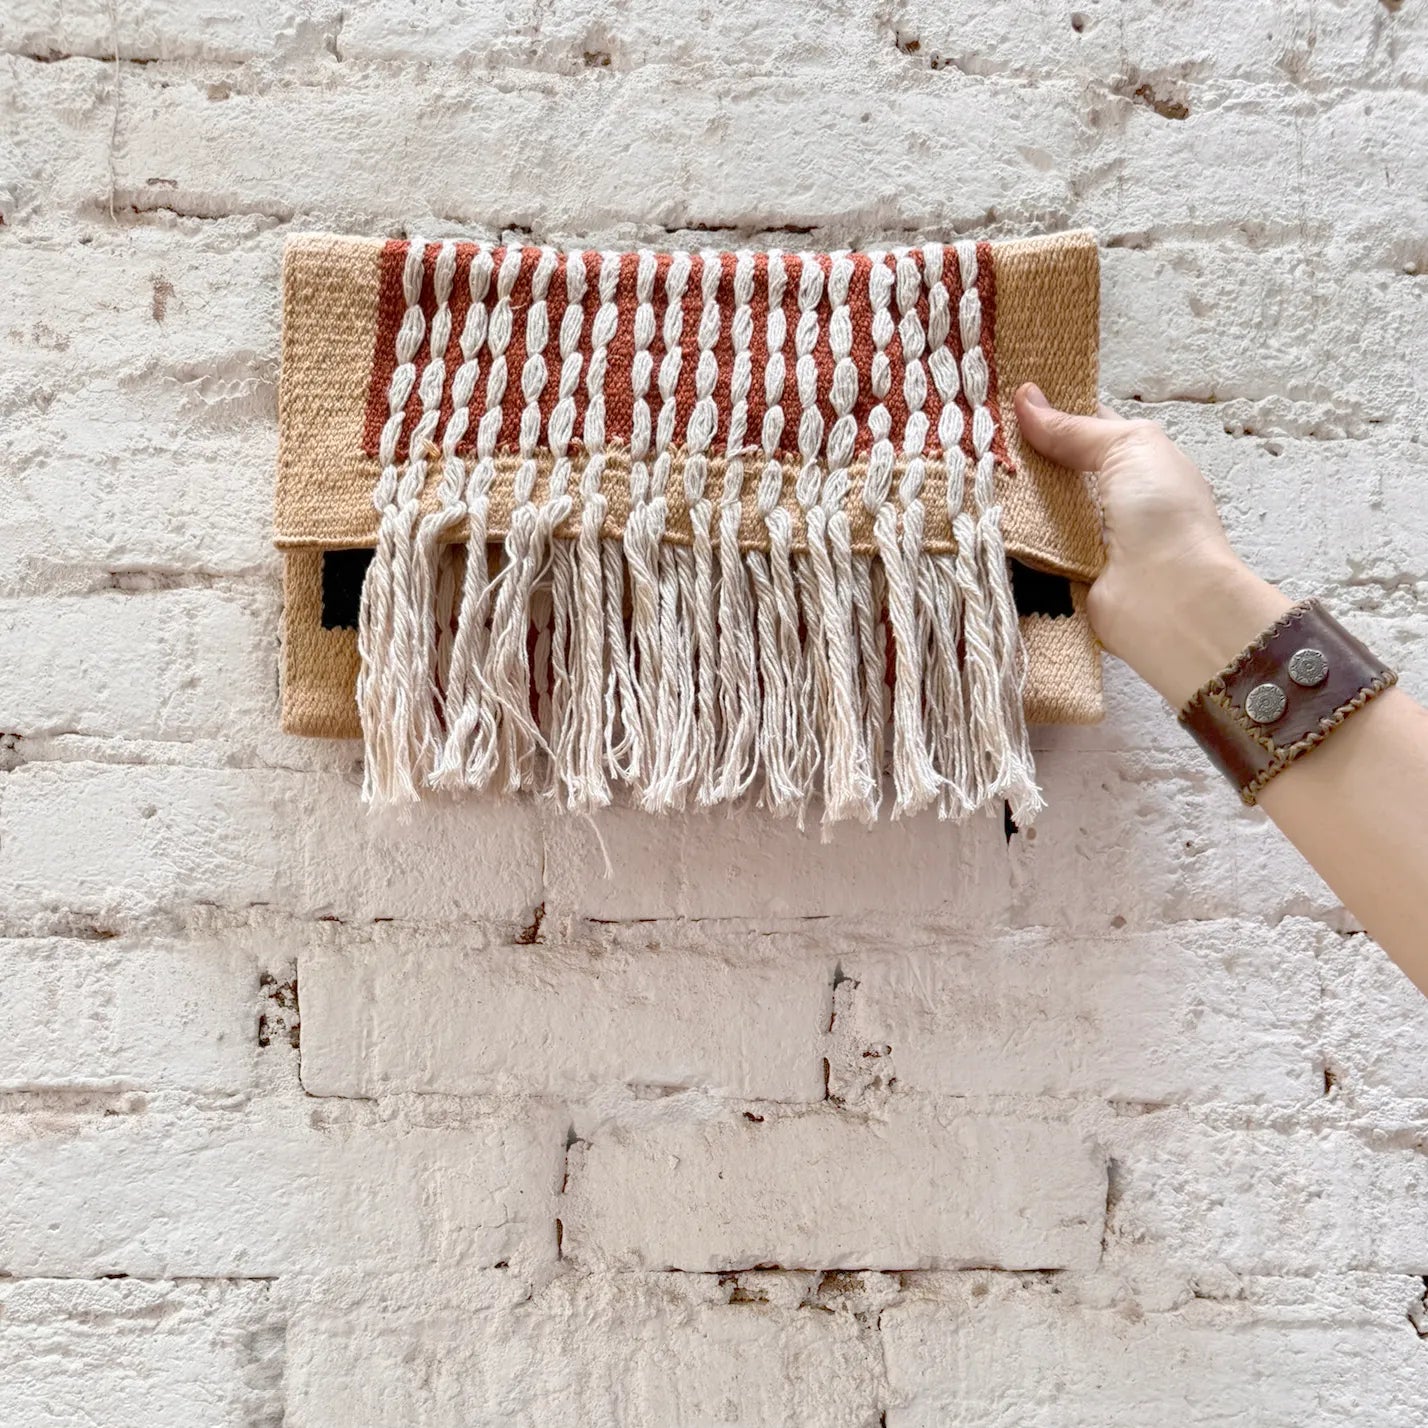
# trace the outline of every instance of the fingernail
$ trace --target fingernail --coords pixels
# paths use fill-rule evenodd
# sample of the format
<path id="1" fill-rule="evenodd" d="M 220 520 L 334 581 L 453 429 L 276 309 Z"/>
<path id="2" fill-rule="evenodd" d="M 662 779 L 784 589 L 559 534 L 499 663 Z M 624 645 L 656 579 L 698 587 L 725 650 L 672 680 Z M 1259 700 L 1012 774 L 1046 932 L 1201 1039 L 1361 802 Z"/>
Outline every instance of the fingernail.
<path id="1" fill-rule="evenodd" d="M 1024 384 L 1021 390 L 1029 404 L 1040 407 L 1049 407 L 1050 404 L 1042 391 L 1036 384 L 1028 382 Z"/>

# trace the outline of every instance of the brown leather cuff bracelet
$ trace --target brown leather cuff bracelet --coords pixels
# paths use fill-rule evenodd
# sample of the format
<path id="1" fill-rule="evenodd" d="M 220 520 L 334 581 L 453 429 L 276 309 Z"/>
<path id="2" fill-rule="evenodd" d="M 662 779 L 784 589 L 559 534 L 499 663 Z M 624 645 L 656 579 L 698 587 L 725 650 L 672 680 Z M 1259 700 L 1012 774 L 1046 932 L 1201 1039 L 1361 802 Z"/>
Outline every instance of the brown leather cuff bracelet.
<path id="1" fill-rule="evenodd" d="M 1294 760 L 1316 746 L 1356 710 L 1397 681 L 1397 676 L 1328 613 L 1317 599 L 1295 605 L 1229 665 L 1194 694 L 1178 716 L 1213 761 L 1237 787 L 1244 802 L 1252 805 L 1263 787 Z"/>

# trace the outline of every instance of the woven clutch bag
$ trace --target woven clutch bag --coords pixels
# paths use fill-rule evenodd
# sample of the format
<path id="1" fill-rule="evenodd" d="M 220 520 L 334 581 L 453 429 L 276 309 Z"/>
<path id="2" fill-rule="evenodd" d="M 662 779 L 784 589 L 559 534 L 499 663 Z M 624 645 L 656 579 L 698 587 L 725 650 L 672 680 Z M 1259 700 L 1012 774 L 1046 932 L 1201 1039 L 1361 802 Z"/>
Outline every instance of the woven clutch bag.
<path id="1" fill-rule="evenodd" d="M 291 733 L 364 739 L 366 797 L 402 802 L 435 790 L 538 791 L 580 810 L 604 805 L 620 787 L 650 812 L 754 798 L 775 812 L 872 819 L 888 791 L 896 814 L 931 805 L 954 817 L 1007 802 L 1023 824 L 1039 807 L 1026 724 L 1100 718 L 1100 661 L 1084 613 L 1084 591 L 1102 562 L 1099 515 L 1085 477 L 1053 467 L 1021 443 L 1008 397 L 1026 379 L 1067 410 L 1096 408 L 1098 261 L 1090 234 L 837 254 L 608 252 L 321 237 L 295 239 L 286 250 L 276 540 L 286 554 L 283 723 Z"/>

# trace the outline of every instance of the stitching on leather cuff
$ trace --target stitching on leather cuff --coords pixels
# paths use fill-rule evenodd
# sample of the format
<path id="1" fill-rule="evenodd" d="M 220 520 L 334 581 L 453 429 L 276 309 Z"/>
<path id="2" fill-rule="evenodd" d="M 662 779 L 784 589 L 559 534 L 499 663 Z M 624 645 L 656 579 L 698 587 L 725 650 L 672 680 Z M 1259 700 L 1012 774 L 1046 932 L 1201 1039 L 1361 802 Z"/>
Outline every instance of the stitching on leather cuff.
<path id="1" fill-rule="evenodd" d="M 1231 781 L 1246 804 L 1254 804 L 1261 790 L 1293 761 L 1320 743 L 1349 716 L 1398 681 L 1397 676 L 1335 618 L 1316 597 L 1290 607 L 1186 702 L 1179 717 L 1211 759 Z M 1296 677 L 1292 660 L 1307 653 L 1317 656 L 1318 680 Z M 1277 714 L 1272 706 L 1264 718 L 1248 709 L 1252 696 L 1262 692 L 1279 695 Z"/>

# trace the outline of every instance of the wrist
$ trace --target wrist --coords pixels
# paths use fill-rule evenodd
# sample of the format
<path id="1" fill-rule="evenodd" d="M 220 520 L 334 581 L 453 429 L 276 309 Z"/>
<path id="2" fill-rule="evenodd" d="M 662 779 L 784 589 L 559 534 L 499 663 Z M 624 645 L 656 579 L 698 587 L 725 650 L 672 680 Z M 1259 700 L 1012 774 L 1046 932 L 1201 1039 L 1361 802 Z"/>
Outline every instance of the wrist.
<path id="1" fill-rule="evenodd" d="M 1147 601 L 1142 607 L 1146 629 L 1129 663 L 1176 709 L 1180 710 L 1201 685 L 1218 673 L 1292 605 L 1290 600 L 1231 553 L 1166 582 L 1168 594 L 1159 601 Z"/>

